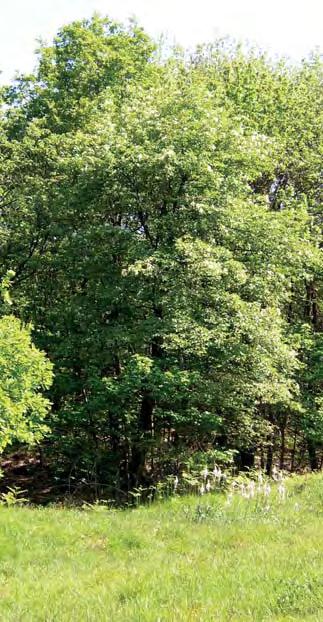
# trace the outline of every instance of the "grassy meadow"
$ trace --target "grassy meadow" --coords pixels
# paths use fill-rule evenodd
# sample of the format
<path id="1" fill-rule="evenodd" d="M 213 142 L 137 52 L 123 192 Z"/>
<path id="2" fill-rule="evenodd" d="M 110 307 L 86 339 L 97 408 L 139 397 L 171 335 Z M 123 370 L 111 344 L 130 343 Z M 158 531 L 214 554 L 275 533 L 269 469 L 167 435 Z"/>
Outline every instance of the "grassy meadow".
<path id="1" fill-rule="evenodd" d="M 272 488 L 270 495 L 248 499 L 236 494 L 231 501 L 225 494 L 212 493 L 197 497 L 175 497 L 131 510 L 115 510 L 100 506 L 87 510 L 56 507 L 38 508 L 24 506 L 0 507 L 0 619 L 9 622 L 32 621 L 62 622 L 69 621 L 154 622 L 269 621 L 323 621 L 323 555 L 322 532 L 323 508 L 323 475 L 291 478 L 286 499 L 281 501 L 277 489 Z"/>

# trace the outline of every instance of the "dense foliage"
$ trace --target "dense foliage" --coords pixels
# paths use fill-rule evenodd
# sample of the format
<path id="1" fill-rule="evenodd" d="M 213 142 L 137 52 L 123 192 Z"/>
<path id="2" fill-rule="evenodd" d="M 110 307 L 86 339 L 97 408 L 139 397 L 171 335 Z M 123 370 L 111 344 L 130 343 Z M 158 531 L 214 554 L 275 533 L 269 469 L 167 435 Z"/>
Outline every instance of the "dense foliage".
<path id="1" fill-rule="evenodd" d="M 21 321 L 8 313 L 8 308 L 11 303 L 9 292 L 10 278 L 15 273 L 8 271 L 3 280 L 0 287 L 3 299 L 3 314 L 0 319 L 0 376 L 1 380 L 0 391 L 0 451 L 15 441 L 32 444 L 41 439 L 47 430 L 44 424 L 44 419 L 49 411 L 50 403 L 40 392 L 44 389 L 49 388 L 52 378 L 52 366 L 43 353 L 32 344 L 30 332 L 30 327 L 21 325 Z"/>
<path id="2" fill-rule="evenodd" d="M 76 22 L 60 30 L 52 46 L 43 45 L 38 52 L 38 67 L 32 75 L 20 77 L 2 92 L 0 167 L 0 267 L 4 276 L 9 268 L 15 271 L 12 287 L 15 314 L 35 327 L 33 339 L 54 363 L 55 380 L 50 395 L 53 409 L 47 423 L 51 428 L 42 447 L 47 463 L 58 478 L 110 486 L 120 491 L 151 482 L 201 460 L 234 461 L 242 468 L 254 465 L 255 458 L 270 472 L 274 459 L 284 468 L 319 467 L 323 444 L 322 288 L 321 219 L 322 181 L 322 63 L 314 55 L 296 68 L 282 62 L 274 64 L 263 55 L 219 42 L 188 57 L 177 50 L 165 56 L 135 23 L 127 27 L 95 17 L 90 21 Z"/>

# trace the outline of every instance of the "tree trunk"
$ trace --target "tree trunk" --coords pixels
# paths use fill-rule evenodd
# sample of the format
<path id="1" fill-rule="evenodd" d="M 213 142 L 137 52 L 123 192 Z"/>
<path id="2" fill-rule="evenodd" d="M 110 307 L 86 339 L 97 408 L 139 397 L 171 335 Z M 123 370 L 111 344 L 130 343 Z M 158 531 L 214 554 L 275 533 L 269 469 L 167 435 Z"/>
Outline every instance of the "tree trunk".
<path id="1" fill-rule="evenodd" d="M 281 438 L 280 457 L 280 469 L 282 470 L 284 469 L 285 457 L 285 446 L 286 440 L 285 436 L 286 428 L 286 419 L 283 424 L 282 424 L 280 428 Z"/>
<path id="2" fill-rule="evenodd" d="M 260 466 L 261 470 L 264 470 L 265 468 L 265 459 L 264 450 L 263 446 L 261 446 L 260 453 Z"/>
<path id="3" fill-rule="evenodd" d="M 317 300 L 317 294 L 316 289 L 313 282 L 306 284 L 306 300 L 305 315 L 311 322 L 315 330 L 319 330 L 319 312 Z"/>
<path id="4" fill-rule="evenodd" d="M 272 427 L 271 431 L 267 438 L 268 445 L 266 463 L 266 473 L 269 477 L 271 475 L 273 463 L 274 449 L 276 433 L 276 429 L 274 426 L 274 417 L 269 407 L 267 409 L 267 417 Z"/>
<path id="5" fill-rule="evenodd" d="M 298 431 L 296 429 L 294 435 L 293 446 L 291 456 L 291 467 L 290 465 L 291 472 L 293 472 L 295 467 L 295 461 L 296 447 Z"/>
<path id="6" fill-rule="evenodd" d="M 273 463 L 273 446 L 272 444 L 268 446 L 267 454 L 266 467 L 266 473 L 269 477 L 271 475 Z"/>
<path id="7" fill-rule="evenodd" d="M 155 403 L 151 396 L 148 392 L 144 392 L 142 400 L 138 424 L 138 436 L 133 444 L 131 454 L 131 458 L 129 466 L 131 487 L 136 487 L 141 484 L 147 483 L 147 474 L 145 473 L 147 450 L 147 441 L 151 438 L 153 429 L 153 412 Z"/>
<path id="8" fill-rule="evenodd" d="M 307 439 L 307 444 L 309 457 L 310 465 L 312 471 L 318 470 L 318 461 L 316 453 L 316 447 L 314 441 L 311 439 Z"/>

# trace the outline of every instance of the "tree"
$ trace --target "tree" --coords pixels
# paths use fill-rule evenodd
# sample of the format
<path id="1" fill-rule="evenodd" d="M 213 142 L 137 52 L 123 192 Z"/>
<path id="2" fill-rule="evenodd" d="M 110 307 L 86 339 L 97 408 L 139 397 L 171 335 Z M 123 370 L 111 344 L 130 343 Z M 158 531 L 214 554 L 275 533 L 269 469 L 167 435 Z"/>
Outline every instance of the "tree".
<path id="1" fill-rule="evenodd" d="M 52 380 L 52 366 L 43 353 L 38 350 L 31 342 L 31 327 L 22 326 L 21 321 L 11 315 L 3 315 L 0 320 L 0 452 L 4 450 L 6 446 L 16 441 L 26 444 L 31 444 L 40 440 L 48 429 L 44 423 L 44 419 L 48 413 L 50 406 L 50 401 L 41 394 L 42 390 L 49 388 Z M 14 273 L 9 273 L 2 283 L 5 305 L 10 303 L 7 289 L 10 277 Z"/>
<path id="2" fill-rule="evenodd" d="M 267 455 L 268 472 L 278 443 L 282 466 L 296 425 L 305 439 L 306 388 L 303 377 L 311 358 L 304 356 L 304 323 L 316 334 L 321 330 L 317 319 L 322 269 L 319 206 L 320 173 L 318 152 L 322 135 L 316 121 L 320 108 L 321 69 L 317 59 L 296 68 L 273 64 L 261 56 L 217 47 L 188 59 L 172 53 L 167 60 L 157 60 L 151 40 L 140 30 L 97 19 L 64 27 L 52 45 L 41 47 L 36 75 L 23 78 L 5 92 L 6 107 L 2 118 L 1 175 L 5 210 L 1 212 L 2 271 L 14 266 L 15 312 L 36 326 L 35 339 L 55 363 L 55 380 L 50 394 L 53 405 L 52 434 L 48 447 L 65 474 L 73 468 L 77 478 L 95 472 L 95 479 L 110 483 L 115 480 L 123 490 L 178 468 L 179 461 L 196 448 L 239 451 L 241 466 L 252 466 L 256 452 Z"/>

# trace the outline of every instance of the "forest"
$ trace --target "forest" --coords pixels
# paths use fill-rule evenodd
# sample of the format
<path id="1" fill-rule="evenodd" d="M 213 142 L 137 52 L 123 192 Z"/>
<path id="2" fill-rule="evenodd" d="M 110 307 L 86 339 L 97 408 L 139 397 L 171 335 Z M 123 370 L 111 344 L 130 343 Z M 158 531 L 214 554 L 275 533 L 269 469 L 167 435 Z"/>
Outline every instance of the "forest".
<path id="1" fill-rule="evenodd" d="M 122 24 L 96 16 L 62 27 L 51 44 L 39 43 L 34 73 L 19 76 L 0 91 L 0 277 L 1 281 L 0 352 L 0 437 L 2 486 L 26 480 L 42 501 L 71 495 L 82 498 L 113 498 L 120 502 L 129 501 L 131 491 L 156 487 L 171 478 L 187 477 L 204 468 L 247 470 L 259 467 L 270 475 L 274 467 L 290 473 L 323 468 L 323 320 L 322 191 L 323 118 L 322 59 L 315 52 L 298 64 L 282 59 L 274 60 L 256 48 L 240 46 L 224 38 L 190 52 L 156 43 L 134 22 Z"/>

